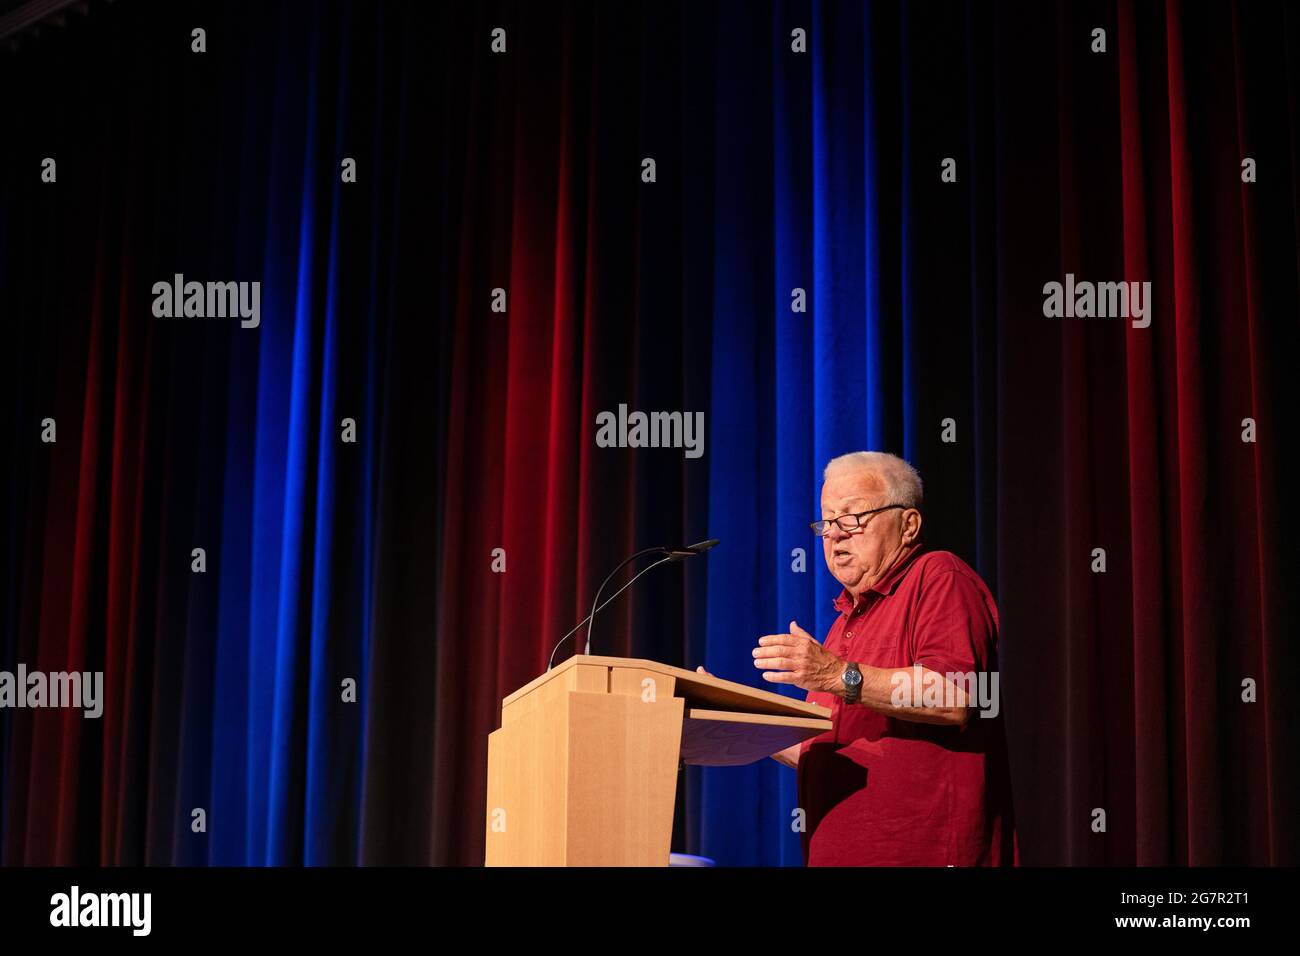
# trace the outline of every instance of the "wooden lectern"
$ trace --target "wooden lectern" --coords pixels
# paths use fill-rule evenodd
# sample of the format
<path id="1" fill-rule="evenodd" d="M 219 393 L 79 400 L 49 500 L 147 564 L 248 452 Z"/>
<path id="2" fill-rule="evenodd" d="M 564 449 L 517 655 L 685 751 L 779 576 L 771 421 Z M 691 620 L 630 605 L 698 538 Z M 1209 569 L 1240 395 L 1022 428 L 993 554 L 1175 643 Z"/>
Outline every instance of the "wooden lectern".
<path id="1" fill-rule="evenodd" d="M 486 866 L 667 866 L 669 859 L 677 775 L 682 764 L 737 765 L 753 762 L 832 728 L 828 708 L 685 669 L 641 659 L 576 655 L 503 699 L 500 728 L 489 735 L 488 752 Z"/>

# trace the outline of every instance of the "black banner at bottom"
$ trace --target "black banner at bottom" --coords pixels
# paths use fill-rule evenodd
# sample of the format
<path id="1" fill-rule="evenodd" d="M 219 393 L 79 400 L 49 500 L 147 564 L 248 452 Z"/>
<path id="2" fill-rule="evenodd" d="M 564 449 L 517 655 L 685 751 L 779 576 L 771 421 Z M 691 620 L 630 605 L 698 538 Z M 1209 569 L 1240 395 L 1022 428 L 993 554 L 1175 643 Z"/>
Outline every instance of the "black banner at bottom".
<path id="1" fill-rule="evenodd" d="M 582 917 L 565 932 L 602 931 L 591 943 L 644 942 L 663 932 L 723 933 L 729 941 L 827 943 L 879 932 L 910 948 L 927 939 L 963 940 L 963 945 L 1018 939 L 1071 939 L 1078 936 L 1192 934 L 1230 944 L 1241 933 L 1285 929 L 1296 871 L 1284 868 L 1156 869 L 1021 868 L 1012 870 L 666 868 L 661 870 L 568 869 L 558 870 L 423 868 L 0 868 L 0 920 L 5 940 L 39 937 L 121 946 L 154 939 L 169 943 L 367 941 L 403 937 L 510 944 L 556 930 L 557 920 Z"/>

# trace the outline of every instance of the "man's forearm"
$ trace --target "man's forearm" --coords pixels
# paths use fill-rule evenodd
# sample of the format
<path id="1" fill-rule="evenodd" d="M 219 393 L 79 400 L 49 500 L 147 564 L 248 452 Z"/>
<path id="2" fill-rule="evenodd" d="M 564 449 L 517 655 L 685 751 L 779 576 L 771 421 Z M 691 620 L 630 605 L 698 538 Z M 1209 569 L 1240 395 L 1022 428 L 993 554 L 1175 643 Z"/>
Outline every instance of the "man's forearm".
<path id="1" fill-rule="evenodd" d="M 969 715 L 968 701 L 964 692 L 945 678 L 918 665 L 911 668 L 894 669 L 860 666 L 863 677 L 861 698 L 859 704 L 895 718 L 924 723 L 961 726 L 965 724 Z M 912 706 L 895 704 L 896 696 L 906 700 L 914 700 L 913 689 L 917 690 L 917 697 L 927 674 L 934 675 L 930 680 L 939 679 L 945 683 L 945 699 L 954 700 L 954 706 Z M 835 692 L 842 698 L 843 688 Z"/>
<path id="2" fill-rule="evenodd" d="M 797 770 L 801 744 L 795 744 L 790 747 L 772 754 L 771 757 L 783 765 Z"/>

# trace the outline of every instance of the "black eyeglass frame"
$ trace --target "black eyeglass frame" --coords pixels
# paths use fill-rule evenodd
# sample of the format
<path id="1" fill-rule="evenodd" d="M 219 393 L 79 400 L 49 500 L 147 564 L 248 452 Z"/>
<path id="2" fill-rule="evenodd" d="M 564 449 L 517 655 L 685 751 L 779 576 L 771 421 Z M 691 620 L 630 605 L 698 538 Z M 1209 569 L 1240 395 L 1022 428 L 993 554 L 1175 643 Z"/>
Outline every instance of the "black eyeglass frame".
<path id="1" fill-rule="evenodd" d="M 809 526 L 816 536 L 823 537 L 829 534 L 832 523 L 839 527 L 842 531 L 851 532 L 866 526 L 867 522 L 861 522 L 863 516 L 876 514 L 891 509 L 906 509 L 911 506 L 900 504 L 892 504 L 858 513 L 841 515 L 831 519 L 823 519 L 811 522 Z M 854 518 L 855 524 L 851 527 L 847 527 L 841 522 L 847 518 Z M 822 529 L 818 530 L 820 525 Z"/>

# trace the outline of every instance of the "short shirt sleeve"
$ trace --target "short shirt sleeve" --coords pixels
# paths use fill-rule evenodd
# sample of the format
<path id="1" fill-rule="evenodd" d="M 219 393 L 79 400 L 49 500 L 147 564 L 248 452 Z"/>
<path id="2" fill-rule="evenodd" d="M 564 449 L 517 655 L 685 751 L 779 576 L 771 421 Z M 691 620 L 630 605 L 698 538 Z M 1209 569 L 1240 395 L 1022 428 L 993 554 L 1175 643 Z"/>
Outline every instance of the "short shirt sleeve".
<path id="1" fill-rule="evenodd" d="M 912 662 L 940 674 L 960 673 L 987 670 L 996 653 L 996 625 L 987 605 L 984 591 L 978 582 L 958 569 L 941 571 L 923 585 L 919 592 L 917 614 L 912 632 Z"/>

